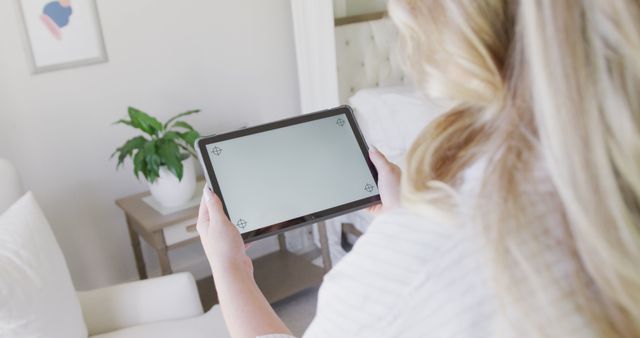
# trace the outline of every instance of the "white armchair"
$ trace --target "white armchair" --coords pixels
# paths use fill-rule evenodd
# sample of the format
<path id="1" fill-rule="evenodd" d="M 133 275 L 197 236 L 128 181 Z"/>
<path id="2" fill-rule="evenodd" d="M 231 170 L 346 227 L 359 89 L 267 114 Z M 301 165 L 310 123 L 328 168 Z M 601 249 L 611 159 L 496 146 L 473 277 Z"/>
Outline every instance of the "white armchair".
<path id="1" fill-rule="evenodd" d="M 189 318 L 202 315 L 203 312 L 195 282 L 191 274 L 187 273 L 180 273 L 162 277 L 122 284 L 89 291 L 81 291 L 77 293 L 88 332 L 90 336 L 114 331 L 143 324 L 169 320 Z"/>
<path id="2" fill-rule="evenodd" d="M 205 314 L 203 312 L 194 278 L 190 273 L 180 273 L 166 276 L 122 284 L 89 291 L 77 292 L 89 336 L 93 338 L 127 338 L 131 337 L 142 338 L 174 337 L 197 338 L 206 338 L 228 337 L 227 331 L 219 306 L 215 306 Z"/>
<path id="3" fill-rule="evenodd" d="M 51 337 L 65 336 L 109 338 L 146 337 L 161 338 L 166 337 L 205 338 L 229 337 L 218 305 L 204 314 L 194 279 L 190 273 L 181 273 L 93 290 L 74 293 L 62 254 L 54 238 L 50 233 L 46 219 L 37 215 L 40 211 L 32 196 L 24 193 L 17 171 L 8 161 L 0 158 L 0 236 L 0 242 L 11 250 L 6 241 L 16 240 L 15 251 L 0 251 L 0 271 L 7 271 L 14 274 L 0 282 L 0 296 L 28 293 L 29 281 L 25 282 L 24 287 L 19 283 L 20 271 L 16 272 L 15 256 L 25 255 L 24 243 L 34 243 L 34 250 L 41 250 L 29 263 L 28 269 L 47 269 L 33 285 L 40 285 L 35 290 L 45 296 L 25 294 L 17 301 L 6 300 L 8 310 L 0 309 L 0 337 L 21 335 L 33 329 L 54 328 L 45 335 Z M 23 203 L 21 210 L 5 211 L 18 200 Z M 57 295 L 42 290 L 47 284 L 53 284 Z M 23 299 L 36 298 L 35 305 L 30 307 Z M 26 309 L 33 309 L 34 313 L 23 313 L 24 318 L 15 318 Z M 21 218 L 25 210 L 33 210 L 32 214 Z M 28 271 L 28 276 L 38 276 L 38 271 Z M 40 231 L 28 231 L 29 225 Z M 20 328 L 12 327 L 11 323 L 19 323 Z M 35 207 L 27 206 L 31 198 Z M 33 238 L 33 234 L 42 234 L 41 238 Z M 23 226 L 19 223 L 23 221 L 30 224 Z M 77 317 L 79 323 L 74 323 L 73 317 Z M 11 276 L 17 280 L 12 285 Z M 76 316 L 79 307 L 82 314 Z M 55 302 L 60 302 L 59 311 Z M 67 330 L 66 326 L 76 326 Z M 38 259 L 45 260 L 39 264 Z M 2 259 L 8 257 L 14 260 Z"/>

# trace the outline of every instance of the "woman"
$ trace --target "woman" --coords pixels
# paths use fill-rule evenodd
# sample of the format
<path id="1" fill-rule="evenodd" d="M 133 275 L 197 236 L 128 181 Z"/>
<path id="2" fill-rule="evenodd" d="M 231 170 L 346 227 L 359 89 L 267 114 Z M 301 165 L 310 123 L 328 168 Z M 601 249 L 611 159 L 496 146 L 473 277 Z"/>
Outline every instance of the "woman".
<path id="1" fill-rule="evenodd" d="M 629 0 L 548 0 L 526 1 L 492 0 L 401 0 L 390 3 L 390 14 L 397 24 L 406 46 L 408 68 L 426 93 L 451 99 L 457 106 L 427 126 L 410 149 L 404 174 L 374 150 L 370 155 L 379 169 L 383 211 L 348 256 L 327 275 L 320 290 L 317 314 L 304 337 L 344 337 L 541 336 L 560 337 L 587 336 L 640 337 L 640 108 L 640 3 Z M 213 272 L 225 320 L 233 337 L 251 337 L 289 333 L 256 287 L 241 238 L 222 211 L 219 199 L 206 191 L 197 226 Z M 401 176 L 401 195 L 398 191 L 397 176 Z"/>

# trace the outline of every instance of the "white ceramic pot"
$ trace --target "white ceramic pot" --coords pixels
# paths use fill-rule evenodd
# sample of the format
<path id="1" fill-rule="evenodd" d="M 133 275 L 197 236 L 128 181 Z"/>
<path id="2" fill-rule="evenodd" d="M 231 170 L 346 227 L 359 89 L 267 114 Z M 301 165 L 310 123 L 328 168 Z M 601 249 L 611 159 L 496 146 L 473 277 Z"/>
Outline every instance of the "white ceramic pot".
<path id="1" fill-rule="evenodd" d="M 190 157 L 182 161 L 183 167 L 183 175 L 182 180 L 180 180 L 164 166 L 160 167 L 159 173 L 159 177 L 153 184 L 148 183 L 151 194 L 160 204 L 166 207 L 176 207 L 187 203 L 194 195 L 196 184 L 195 170 L 192 158 Z"/>

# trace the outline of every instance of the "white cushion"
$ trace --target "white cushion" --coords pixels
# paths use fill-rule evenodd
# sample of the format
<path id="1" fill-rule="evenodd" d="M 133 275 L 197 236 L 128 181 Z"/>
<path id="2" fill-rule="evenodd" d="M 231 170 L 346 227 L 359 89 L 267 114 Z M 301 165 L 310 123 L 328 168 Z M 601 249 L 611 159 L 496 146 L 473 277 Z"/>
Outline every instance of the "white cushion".
<path id="1" fill-rule="evenodd" d="M 225 338 L 229 337 L 228 331 L 224 322 L 220 307 L 216 305 L 205 314 L 194 318 L 180 320 L 166 321 L 137 326 L 95 336 L 91 338 L 173 338 L 177 337 L 186 338 Z"/>
<path id="2" fill-rule="evenodd" d="M 1 158 L 0 159 L 0 214 L 6 210 L 18 200 L 24 193 L 17 170 L 15 168 L 8 160 Z"/>
<path id="3" fill-rule="evenodd" d="M 87 330 L 84 323 L 80 307 L 65 260 L 46 219 L 30 191 L 22 197 L 4 213 L 0 217 L 0 281 L 0 337 L 38 337 L 61 338 L 87 338 Z"/>

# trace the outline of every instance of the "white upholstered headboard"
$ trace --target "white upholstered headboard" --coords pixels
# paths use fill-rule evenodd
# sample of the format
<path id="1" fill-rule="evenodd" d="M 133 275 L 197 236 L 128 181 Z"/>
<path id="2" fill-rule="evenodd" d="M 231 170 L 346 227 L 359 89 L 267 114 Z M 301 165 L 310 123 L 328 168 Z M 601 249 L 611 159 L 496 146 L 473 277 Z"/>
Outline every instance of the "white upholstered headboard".
<path id="1" fill-rule="evenodd" d="M 338 82 L 339 98 L 341 104 L 346 104 L 349 98 L 359 90 L 365 88 L 391 86 L 404 84 L 409 81 L 405 76 L 398 61 L 399 55 L 395 46 L 397 42 L 397 30 L 389 18 L 384 18 L 375 20 L 335 26 L 336 61 Z"/>

